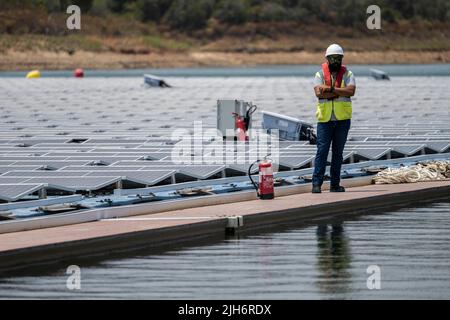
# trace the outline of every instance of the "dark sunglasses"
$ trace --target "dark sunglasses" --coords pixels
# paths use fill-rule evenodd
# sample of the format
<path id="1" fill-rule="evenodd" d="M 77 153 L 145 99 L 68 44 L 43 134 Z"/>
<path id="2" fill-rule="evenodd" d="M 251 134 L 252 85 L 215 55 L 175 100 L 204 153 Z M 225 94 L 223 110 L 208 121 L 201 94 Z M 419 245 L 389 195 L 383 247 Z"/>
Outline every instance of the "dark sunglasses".
<path id="1" fill-rule="evenodd" d="M 330 63 L 339 62 L 341 62 L 343 58 L 343 57 L 339 55 L 334 55 L 336 56 L 328 56 L 327 59 Z"/>

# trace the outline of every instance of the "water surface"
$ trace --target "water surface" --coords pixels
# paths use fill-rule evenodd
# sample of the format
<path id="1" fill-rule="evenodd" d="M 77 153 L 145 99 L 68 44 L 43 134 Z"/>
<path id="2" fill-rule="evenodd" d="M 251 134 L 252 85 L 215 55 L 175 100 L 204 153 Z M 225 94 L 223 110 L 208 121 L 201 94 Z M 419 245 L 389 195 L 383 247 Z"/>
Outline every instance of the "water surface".
<path id="1" fill-rule="evenodd" d="M 308 224 L 284 226 L 258 233 L 252 233 L 205 244 L 192 245 L 160 253 L 148 252 L 129 253 L 124 256 L 81 262 L 81 291 L 71 291 L 66 288 L 66 268 L 48 268 L 44 271 L 26 271 L 19 274 L 0 277 L 0 298 L 22 298 L 143 299 L 356 299 L 450 299 L 450 198 L 433 204 L 425 203 L 418 207 L 408 207 L 389 212 L 313 222 Z M 367 289 L 367 267 L 377 265 L 381 271 L 381 290 L 371 290 Z"/>
<path id="2" fill-rule="evenodd" d="M 85 70 L 85 77 L 132 77 L 141 76 L 146 73 L 154 74 L 165 77 L 266 77 L 278 77 L 295 76 L 310 77 L 315 74 L 321 65 L 266 65 L 252 67 L 212 67 L 190 68 L 169 68 L 147 69 L 109 70 Z M 386 72 L 391 76 L 450 76 L 450 64 L 394 64 L 378 65 L 366 64 L 368 65 L 357 64 L 348 66 L 357 76 L 369 76 L 371 68 L 380 69 Z M 48 71 L 42 70 L 42 77 L 73 77 L 73 71 Z M 0 72 L 0 77 L 25 77 L 26 71 L 20 72 Z"/>

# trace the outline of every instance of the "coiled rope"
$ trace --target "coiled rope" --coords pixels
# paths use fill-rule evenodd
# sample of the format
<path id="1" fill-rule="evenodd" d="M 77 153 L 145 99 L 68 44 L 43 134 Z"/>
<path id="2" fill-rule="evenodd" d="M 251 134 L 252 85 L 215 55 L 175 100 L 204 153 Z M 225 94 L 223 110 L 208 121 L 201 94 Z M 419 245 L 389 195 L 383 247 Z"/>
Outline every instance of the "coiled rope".
<path id="1" fill-rule="evenodd" d="M 450 161 L 423 161 L 413 166 L 409 166 L 400 168 L 388 168 L 378 173 L 374 176 L 373 181 L 376 184 L 387 184 L 410 183 L 425 181 L 431 181 L 444 180 L 450 177 Z"/>

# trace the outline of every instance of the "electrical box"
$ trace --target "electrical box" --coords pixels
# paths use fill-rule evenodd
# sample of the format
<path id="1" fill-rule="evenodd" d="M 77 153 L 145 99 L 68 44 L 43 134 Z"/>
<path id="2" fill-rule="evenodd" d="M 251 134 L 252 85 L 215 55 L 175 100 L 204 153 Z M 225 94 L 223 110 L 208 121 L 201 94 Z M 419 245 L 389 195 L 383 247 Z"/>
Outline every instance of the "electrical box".
<path id="1" fill-rule="evenodd" d="M 217 100 L 217 129 L 222 133 L 223 137 L 234 137 L 236 130 L 236 121 L 235 117 L 232 113 L 238 113 L 241 117 L 245 117 L 248 110 L 253 106 L 252 103 L 245 102 L 241 100 Z M 250 120 L 249 128 L 251 128 L 251 122 Z"/>
<path id="2" fill-rule="evenodd" d="M 316 143 L 316 138 L 313 127 L 311 124 L 303 122 L 299 119 L 275 113 L 267 111 L 262 111 L 262 119 L 263 117 L 262 126 L 269 133 L 273 130 L 278 130 L 280 140 L 300 141 L 303 140 L 310 141 L 311 145 Z"/>

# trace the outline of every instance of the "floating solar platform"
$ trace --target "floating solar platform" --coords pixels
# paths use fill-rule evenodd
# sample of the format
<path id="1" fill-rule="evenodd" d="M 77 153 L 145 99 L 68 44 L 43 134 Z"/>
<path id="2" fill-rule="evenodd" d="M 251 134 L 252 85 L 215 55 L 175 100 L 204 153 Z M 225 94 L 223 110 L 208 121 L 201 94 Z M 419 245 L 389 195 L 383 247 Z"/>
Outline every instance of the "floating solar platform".
<path id="1" fill-rule="evenodd" d="M 25 79 L 0 78 L 0 85 L 3 93 L 0 98 L 0 179 L 9 185 L 21 185 L 24 180 L 34 186 L 58 186 L 81 192 L 99 189 L 127 181 L 134 181 L 139 184 L 154 185 L 172 179 L 197 180 L 246 175 L 249 163 L 226 162 L 212 165 L 198 165 L 176 164 L 171 158 L 173 146 L 183 137 L 173 138 L 174 129 L 184 128 L 186 137 L 194 133 L 194 121 L 201 121 L 204 129 L 216 128 L 216 100 L 222 97 L 234 97 L 254 102 L 260 109 L 288 115 L 316 125 L 315 112 L 316 98 L 311 92 L 311 79 L 299 77 L 258 78 L 192 77 L 187 83 L 184 78 L 174 77 L 171 81 L 177 89 L 168 91 L 146 90 L 141 85 L 142 78 L 85 78 L 81 81 L 48 78 L 43 81 L 30 82 Z M 360 77 L 352 122 L 344 155 L 344 162 L 354 162 L 406 157 L 422 154 L 450 153 L 450 114 L 448 104 L 450 100 L 450 77 L 430 78 L 420 87 L 424 90 L 411 92 L 410 87 L 417 83 L 417 78 L 407 77 L 387 83 L 375 83 L 368 78 Z M 278 141 L 280 170 L 289 170 L 312 166 L 317 148 L 306 141 Z M 390 105 L 377 97 L 373 90 L 378 90 L 393 100 L 400 96 L 406 96 L 412 99 Z M 259 129 L 261 125 L 261 113 L 255 112 L 252 127 Z M 213 141 L 194 140 L 205 149 Z M 17 199 L 21 197 L 5 195 L 2 199 Z M 244 152 L 246 156 L 255 152 L 253 148 Z M 235 150 L 234 146 L 224 146 L 224 150 Z M 423 92 L 427 92 L 427 100 L 423 100 Z M 420 106 L 410 103 L 421 100 Z M 0 198 L 5 190 L 0 187 Z M 28 194 L 25 189 L 22 198 Z"/>

